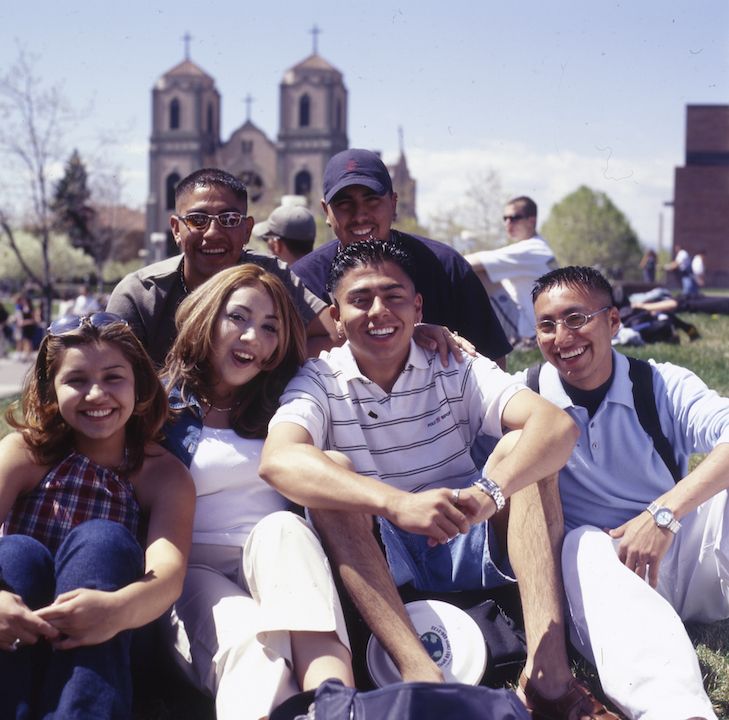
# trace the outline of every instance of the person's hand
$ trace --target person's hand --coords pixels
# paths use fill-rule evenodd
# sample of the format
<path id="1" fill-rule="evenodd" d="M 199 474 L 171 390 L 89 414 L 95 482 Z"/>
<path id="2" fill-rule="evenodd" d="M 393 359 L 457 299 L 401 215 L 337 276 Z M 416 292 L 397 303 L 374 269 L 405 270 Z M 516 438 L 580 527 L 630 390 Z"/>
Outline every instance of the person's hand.
<path id="1" fill-rule="evenodd" d="M 417 345 L 426 349 L 438 352 L 443 366 L 448 367 L 448 353 L 452 353 L 457 362 L 463 362 L 465 355 L 476 356 L 475 346 L 456 332 L 451 332 L 447 327 L 424 323 L 417 323 L 414 329 L 413 338 Z"/>
<path id="2" fill-rule="evenodd" d="M 0 650 L 9 651 L 17 650 L 18 645 L 34 645 L 39 639 L 44 637 L 53 640 L 58 637 L 59 633 L 52 625 L 38 617 L 23 601 L 20 596 L 7 591 L 0 591 Z"/>
<path id="3" fill-rule="evenodd" d="M 114 593 L 80 588 L 59 595 L 51 605 L 36 611 L 37 616 L 52 624 L 60 634 L 53 644 L 56 649 L 66 650 L 81 646 L 96 645 L 106 641 L 113 637 L 124 628 L 118 624 L 118 615 L 119 609 L 114 601 Z"/>
<path id="4" fill-rule="evenodd" d="M 643 579 L 647 578 L 650 585 L 655 588 L 658 582 L 659 569 L 660 563 L 673 541 L 673 534 L 670 530 L 658 527 L 649 512 L 645 511 L 617 528 L 607 531 L 612 538 L 619 539 L 618 554 L 620 561 Z"/>
<path id="5" fill-rule="evenodd" d="M 386 516 L 392 523 L 409 532 L 429 536 L 428 544 L 432 546 L 445 543 L 460 533 L 467 533 L 471 524 L 468 515 L 470 504 L 463 507 L 456 503 L 456 490 L 441 488 L 418 493 L 399 493 L 392 503 Z"/>

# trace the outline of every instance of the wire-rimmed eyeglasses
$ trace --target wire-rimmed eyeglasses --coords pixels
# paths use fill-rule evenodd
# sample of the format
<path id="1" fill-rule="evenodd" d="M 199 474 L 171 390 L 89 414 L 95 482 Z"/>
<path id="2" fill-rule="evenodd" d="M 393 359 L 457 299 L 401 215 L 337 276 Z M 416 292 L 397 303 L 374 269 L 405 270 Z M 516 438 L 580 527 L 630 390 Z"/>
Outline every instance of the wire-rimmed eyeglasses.
<path id="1" fill-rule="evenodd" d="M 583 327 L 594 317 L 610 309 L 611 306 L 605 306 L 591 313 L 574 312 L 567 315 L 563 318 L 555 320 L 542 320 L 536 323 L 536 330 L 541 335 L 554 335 L 558 325 L 563 324 L 568 330 L 577 330 Z"/>

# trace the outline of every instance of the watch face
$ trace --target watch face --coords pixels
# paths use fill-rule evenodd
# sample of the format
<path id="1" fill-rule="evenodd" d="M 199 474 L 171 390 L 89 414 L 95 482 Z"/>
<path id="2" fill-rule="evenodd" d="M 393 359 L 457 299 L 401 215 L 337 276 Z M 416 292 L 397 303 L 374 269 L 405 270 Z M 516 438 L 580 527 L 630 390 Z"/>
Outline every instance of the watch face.
<path id="1" fill-rule="evenodd" d="M 669 509 L 665 508 L 660 508 L 656 513 L 655 518 L 656 524 L 660 527 L 667 527 L 671 522 L 673 518 L 673 514 Z"/>

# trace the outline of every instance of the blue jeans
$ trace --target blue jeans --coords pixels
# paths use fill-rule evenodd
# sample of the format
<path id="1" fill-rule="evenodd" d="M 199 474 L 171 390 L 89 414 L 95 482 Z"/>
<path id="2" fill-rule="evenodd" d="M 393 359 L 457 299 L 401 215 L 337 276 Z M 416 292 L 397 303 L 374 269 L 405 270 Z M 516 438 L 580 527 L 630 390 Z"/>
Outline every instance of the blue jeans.
<path id="1" fill-rule="evenodd" d="M 43 640 L 32 646 L 22 646 L 15 652 L 0 652 L 0 718 L 20 720 L 50 719 L 67 720 L 125 720 L 131 717 L 132 696 L 130 662 L 131 631 L 124 631 L 102 644 L 56 652 Z M 104 520 L 91 520 L 77 526 L 70 532 L 53 557 L 45 546 L 29 536 L 11 535 L 0 538 L 0 577 L 32 610 L 45 606 L 62 593 L 79 588 L 114 591 L 142 577 L 144 566 L 143 551 L 134 537 L 120 524 Z"/>
<path id="2" fill-rule="evenodd" d="M 437 592 L 451 592 L 494 588 L 515 582 L 513 571 L 505 554 L 499 551 L 490 523 L 484 522 L 472 526 L 468 533 L 458 535 L 447 543 L 429 547 L 427 543 L 427 537 L 402 530 L 385 519 L 378 517 L 381 536 L 390 570 L 397 586 L 410 583 L 418 590 Z"/>

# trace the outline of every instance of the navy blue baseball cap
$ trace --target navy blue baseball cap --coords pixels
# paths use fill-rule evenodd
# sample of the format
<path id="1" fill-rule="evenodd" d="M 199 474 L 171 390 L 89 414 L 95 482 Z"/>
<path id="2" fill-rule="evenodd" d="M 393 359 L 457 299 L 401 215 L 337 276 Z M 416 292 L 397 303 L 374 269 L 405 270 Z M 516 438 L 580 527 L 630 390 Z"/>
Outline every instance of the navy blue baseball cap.
<path id="1" fill-rule="evenodd" d="M 351 185 L 362 185 L 372 190 L 378 195 L 384 195 L 392 192 L 392 183 L 388 170 L 378 155 L 371 151 L 363 149 L 349 149 L 334 155 L 325 166 L 323 182 L 325 203 L 329 203 L 334 196 L 342 189 Z"/>

